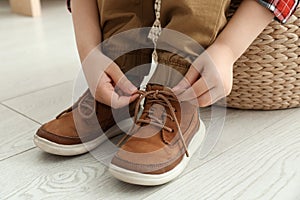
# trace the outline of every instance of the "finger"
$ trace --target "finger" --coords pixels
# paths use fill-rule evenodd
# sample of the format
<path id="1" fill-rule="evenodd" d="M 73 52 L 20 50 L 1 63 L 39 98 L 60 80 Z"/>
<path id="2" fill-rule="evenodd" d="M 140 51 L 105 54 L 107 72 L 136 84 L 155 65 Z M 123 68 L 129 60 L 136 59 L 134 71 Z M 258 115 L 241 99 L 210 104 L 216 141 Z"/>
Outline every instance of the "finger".
<path id="1" fill-rule="evenodd" d="M 127 94 L 131 95 L 137 91 L 137 89 L 127 78 L 118 66 L 114 63 L 112 63 L 106 70 L 105 72 L 110 76 L 115 84 L 115 88 L 116 87 L 120 89 Z"/>
<path id="2" fill-rule="evenodd" d="M 175 94 L 178 94 L 188 88 L 196 82 L 199 78 L 200 77 L 203 70 L 203 67 L 205 63 L 205 52 L 204 52 L 195 60 L 189 69 L 185 76 L 185 78 L 174 87 L 173 90 Z"/>
<path id="3" fill-rule="evenodd" d="M 114 92 L 111 95 L 111 104 L 110 102 L 111 107 L 115 109 L 120 108 L 121 108 L 128 105 L 138 98 L 140 96 L 137 94 L 130 96 L 121 96 Z"/>
<path id="4" fill-rule="evenodd" d="M 194 82 L 198 79 L 200 75 L 198 71 L 192 65 L 190 68 L 183 79 L 172 89 L 174 93 L 178 95 L 184 91 L 188 88 L 191 87 Z"/>
<path id="5" fill-rule="evenodd" d="M 97 89 L 97 94 L 98 94 L 96 99 L 102 103 L 103 103 L 114 108 L 118 108 L 123 107 L 129 104 L 138 98 L 139 96 L 138 94 L 130 95 L 131 96 L 125 95 L 121 95 L 117 93 L 112 83 L 112 81 L 110 77 L 105 73 L 102 74 L 99 84 L 99 86 Z"/>
<path id="6" fill-rule="evenodd" d="M 208 91 L 199 97 L 198 98 L 198 106 L 201 107 L 206 107 L 211 105 L 223 98 L 224 94 L 223 96 L 222 92 L 219 92 L 219 90 L 216 88 L 213 89 L 209 91 Z"/>
<path id="7" fill-rule="evenodd" d="M 187 79 L 183 78 L 176 86 L 172 88 L 172 90 L 177 96 L 184 92 L 187 88 L 191 87 L 191 86 Z"/>
<path id="8" fill-rule="evenodd" d="M 213 86 L 209 87 L 205 79 L 205 78 L 202 77 L 192 85 L 193 86 L 185 90 L 182 94 L 178 95 L 178 99 L 181 101 L 189 101 L 195 99 L 196 99 L 208 91 L 213 88 Z"/>
<path id="9" fill-rule="evenodd" d="M 100 102 L 112 107 L 113 108 L 120 108 L 125 106 L 128 105 L 139 97 L 138 93 L 130 96 L 126 96 L 120 95 L 116 93 L 113 86 L 111 85 L 102 85 L 104 86 L 100 88 L 98 92 L 101 94 L 97 99 Z"/>

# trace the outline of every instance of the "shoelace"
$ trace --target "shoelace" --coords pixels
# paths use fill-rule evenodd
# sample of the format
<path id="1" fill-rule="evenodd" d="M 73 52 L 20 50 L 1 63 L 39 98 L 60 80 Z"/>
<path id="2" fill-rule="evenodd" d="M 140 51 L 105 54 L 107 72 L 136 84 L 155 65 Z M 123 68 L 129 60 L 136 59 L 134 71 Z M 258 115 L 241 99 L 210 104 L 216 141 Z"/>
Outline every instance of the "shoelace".
<path id="1" fill-rule="evenodd" d="M 152 110 L 144 110 L 144 112 L 148 113 L 148 118 L 149 116 L 150 120 L 142 119 L 138 119 L 138 113 L 140 108 L 140 104 L 142 100 L 148 97 L 152 97 L 152 99 L 148 98 L 147 101 L 150 103 L 156 103 L 169 108 L 170 112 L 171 115 L 170 115 L 166 113 L 164 115 L 174 122 L 176 124 L 180 138 L 184 148 L 186 156 L 189 157 L 188 149 L 186 144 L 178 121 L 175 113 L 176 109 L 172 106 L 171 101 L 177 101 L 173 93 L 166 91 L 162 91 L 158 90 L 154 91 L 142 91 L 140 90 L 136 93 L 141 95 L 138 101 L 137 102 L 135 109 L 134 118 L 134 124 L 130 130 L 128 132 L 129 134 L 133 132 L 134 132 L 135 124 L 143 123 L 146 124 L 150 124 L 166 130 L 170 132 L 171 132 L 175 131 L 171 129 L 171 128 L 164 125 L 163 121 L 151 115 L 154 111 Z M 119 141 L 118 145 L 122 144 L 128 137 L 128 135 L 126 135 Z M 169 96 L 168 98 L 165 96 Z M 172 96 L 172 98 L 169 97 Z"/>
<path id="2" fill-rule="evenodd" d="M 148 103 L 156 103 L 169 108 L 171 114 L 164 113 L 163 115 L 168 118 L 176 124 L 180 138 L 182 142 L 185 152 L 186 156 L 189 157 L 188 149 L 186 144 L 178 121 L 175 113 L 176 109 L 172 106 L 171 101 L 177 101 L 173 93 L 166 91 L 160 90 L 150 91 L 146 91 L 138 90 L 137 94 L 141 95 L 139 99 L 136 104 L 134 116 L 134 124 L 144 123 L 145 124 L 150 124 L 171 132 L 175 131 L 169 127 L 165 126 L 162 120 L 157 118 L 152 115 L 155 110 L 143 110 L 147 113 L 150 120 L 142 119 L 138 119 L 138 114 L 140 107 L 141 101 L 146 98 L 151 97 L 147 99 Z M 74 105 L 61 113 L 56 117 L 58 119 L 64 114 L 72 111 L 73 109 L 78 107 L 78 110 L 81 116 L 86 118 L 90 118 L 93 114 L 96 107 L 96 102 L 88 90 L 79 99 Z M 120 145 L 123 141 L 127 139 L 128 135 L 125 135 L 120 141 L 118 145 Z M 131 126 L 133 127 L 129 131 L 129 133 L 133 132 L 135 126 Z"/>
<path id="3" fill-rule="evenodd" d="M 96 106 L 96 102 L 92 95 L 91 95 L 89 90 L 87 90 L 78 100 L 75 104 L 66 110 L 59 114 L 56 118 L 57 119 L 59 118 L 66 113 L 71 112 L 73 109 L 78 108 L 78 111 L 81 117 L 88 119 L 92 117 L 95 111 Z"/>

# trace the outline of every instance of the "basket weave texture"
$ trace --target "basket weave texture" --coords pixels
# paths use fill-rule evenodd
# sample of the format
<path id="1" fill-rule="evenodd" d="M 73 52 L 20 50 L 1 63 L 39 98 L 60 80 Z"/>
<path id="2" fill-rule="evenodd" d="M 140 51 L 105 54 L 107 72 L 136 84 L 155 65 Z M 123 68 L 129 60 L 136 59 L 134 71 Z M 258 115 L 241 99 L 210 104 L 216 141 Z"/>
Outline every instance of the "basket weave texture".
<path id="1" fill-rule="evenodd" d="M 296 11 L 286 24 L 281 24 L 275 21 L 271 22 L 246 51 L 238 60 L 234 65 L 233 86 L 232 92 L 226 99 L 227 106 L 230 107 L 242 109 L 247 109 L 270 110 L 291 108 L 296 107 L 300 107 L 300 38 L 300 7 Z M 238 5 L 235 4 L 230 6 L 229 17 L 232 16 Z"/>

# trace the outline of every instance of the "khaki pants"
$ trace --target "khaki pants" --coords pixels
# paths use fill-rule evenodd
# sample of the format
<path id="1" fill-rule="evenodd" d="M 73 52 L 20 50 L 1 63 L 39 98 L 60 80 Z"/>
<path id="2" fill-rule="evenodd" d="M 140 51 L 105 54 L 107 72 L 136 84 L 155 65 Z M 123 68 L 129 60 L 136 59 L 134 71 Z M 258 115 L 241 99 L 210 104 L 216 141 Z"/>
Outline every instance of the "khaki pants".
<path id="1" fill-rule="evenodd" d="M 162 0 L 161 13 L 161 20 L 162 28 L 170 29 L 185 35 L 187 37 L 180 37 L 172 33 L 163 34 L 162 38 L 158 43 L 158 60 L 159 64 L 152 78 L 151 82 L 159 83 L 168 86 L 173 86 L 180 80 L 174 71 L 178 71 L 181 77 L 186 73 L 190 66 L 190 64 L 202 51 L 198 49 L 200 44 L 204 49 L 213 43 L 219 33 L 226 24 L 226 11 L 230 4 L 230 0 Z M 139 85 L 144 76 L 149 72 L 153 48 L 152 41 L 147 38 L 148 31 L 139 31 L 127 33 L 123 31 L 128 31 L 133 29 L 152 26 L 154 22 L 155 18 L 154 4 L 155 0 L 98 0 L 98 3 L 103 40 L 107 40 L 103 52 L 115 61 L 126 75 L 130 77 L 135 84 Z M 137 46 L 146 47 L 148 48 L 134 50 L 128 53 L 128 50 L 133 43 Z M 160 43 L 168 47 L 167 50 L 159 50 Z M 121 39 L 113 40 L 114 36 L 121 34 Z M 134 71 L 135 66 L 145 65 L 144 66 Z M 122 56 L 122 51 L 127 53 Z"/>

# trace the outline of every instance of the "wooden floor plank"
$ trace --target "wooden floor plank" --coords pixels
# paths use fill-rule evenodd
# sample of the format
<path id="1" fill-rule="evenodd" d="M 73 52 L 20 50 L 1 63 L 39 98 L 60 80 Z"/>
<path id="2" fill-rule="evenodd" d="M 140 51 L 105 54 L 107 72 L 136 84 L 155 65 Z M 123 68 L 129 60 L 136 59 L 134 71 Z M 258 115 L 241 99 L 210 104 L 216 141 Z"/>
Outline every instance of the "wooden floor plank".
<path id="1" fill-rule="evenodd" d="M 68 83 L 51 87 L 75 78 L 79 65 L 73 34 L 71 15 L 67 12 L 64 1 L 59 0 L 43 1 L 45 8 L 42 18 L 34 19 L 14 15 L 9 13 L 9 4 L 5 1 L 0 1 L 1 21 L 0 26 L 1 38 L 0 57 L 2 61 L 0 69 L 0 101 L 11 99 L 4 102 L 6 106 L 16 109 L 17 113 L 0 104 L 0 167 L 1 171 L 0 182 L 0 199 L 131 199 L 197 199 L 263 199 L 296 200 L 300 199 L 299 188 L 299 109 L 267 112 L 228 110 L 221 136 L 218 139 L 218 132 L 213 130 L 209 133 L 208 144 L 214 144 L 217 137 L 218 142 L 213 150 L 204 158 L 200 151 L 193 158 L 181 177 L 168 185 L 157 187 L 140 187 L 123 183 L 110 176 L 103 165 L 97 161 L 89 154 L 80 157 L 66 158 L 48 155 L 35 148 L 32 142 L 32 136 L 39 125 L 21 115 L 27 116 L 41 123 L 45 122 L 51 119 L 58 113 L 70 105 L 72 84 Z M 212 122 L 210 112 L 207 108 L 201 115 L 208 127 L 223 119 L 222 112 L 216 112 Z M 51 88 L 40 90 L 47 87 Z"/>
<path id="2" fill-rule="evenodd" d="M 44 10 L 42 18 L 33 18 L 16 15 L 10 12 L 8 1 L 0 1 L 0 16 L 1 20 L 0 27 L 1 42 L 0 49 L 0 58 L 1 62 L 0 73 L 0 101 L 15 97 L 26 93 L 34 91 L 73 79 L 76 77 L 80 64 L 73 35 L 73 30 L 71 16 L 66 7 L 65 1 L 57 0 L 43 1 Z"/>
<path id="3" fill-rule="evenodd" d="M 32 142 L 32 137 L 35 131 L 39 125 L 19 114 L 12 111 L 0 104 L 0 161 L 8 158 L 34 147 L 33 140 Z M 2 176 L 5 173 L 1 172 Z"/>
<path id="4" fill-rule="evenodd" d="M 4 199 L 89 199 L 114 199 L 140 199 L 152 193 L 150 188 L 139 187 L 119 182 L 113 178 L 107 173 L 106 168 L 97 161 L 89 154 L 78 157 L 68 158 L 49 155 L 38 150 L 34 149 L 12 159 L 5 160 L 4 162 L 0 162 L 0 166 L 1 170 L 6 172 L 4 176 L 0 176 L 0 180 L 1 186 L 0 195 Z"/>
<path id="5" fill-rule="evenodd" d="M 220 136 L 217 143 L 207 156 L 203 157 L 202 150 L 198 150 L 193 157 L 190 162 L 187 168 L 186 172 L 193 170 L 208 162 L 213 158 L 227 151 L 235 146 L 240 143 L 250 138 L 254 135 L 262 132 L 269 127 L 270 127 L 282 120 L 283 120 L 299 110 L 299 109 L 282 110 L 274 111 L 253 111 L 239 110 L 229 109 L 229 111 L 225 118 L 225 123 Z M 215 136 L 210 136 L 210 140 L 218 137 L 218 133 L 213 129 L 205 134 L 209 135 L 213 135 Z M 210 124 L 214 124 L 214 120 L 209 123 L 209 119 L 205 119 L 208 129 Z M 222 120 L 223 116 L 218 117 L 215 120 Z M 214 143 L 213 141 L 209 143 Z"/>
<path id="6" fill-rule="evenodd" d="M 72 101 L 73 81 L 67 82 L 62 84 L 42 90 L 28 94 L 3 102 L 7 106 L 41 123 L 44 123 L 54 118 L 58 114 L 72 105 Z"/>
<path id="7" fill-rule="evenodd" d="M 299 110 L 286 118 L 276 123 L 272 126 L 265 129 L 261 132 L 246 140 L 225 153 L 219 156 L 202 166 L 195 169 L 180 179 L 175 181 L 146 199 L 174 199 L 180 197 L 180 199 L 276 199 L 294 200 L 299 199 L 300 195 L 300 124 L 299 120 L 300 114 Z"/>
<path id="8" fill-rule="evenodd" d="M 6 160 L 0 163 L 0 168 L 6 172 L 5 175 L 0 177 L 0 183 L 6 183 L 2 188 L 0 192 L 0 196 L 20 198 L 29 196 L 32 199 L 46 198 L 53 199 L 67 198 L 70 197 L 78 199 L 105 199 L 109 196 L 112 199 L 141 199 L 150 195 L 153 193 L 164 194 L 159 192 L 170 185 L 155 187 L 141 187 L 123 183 L 113 178 L 106 172 L 106 168 L 89 154 L 81 157 L 67 158 L 53 156 L 43 153 L 39 149 L 35 149 Z M 222 153 L 234 148 L 234 144 L 237 144 L 244 140 L 246 141 L 251 140 L 251 135 L 259 134 L 259 132 L 268 132 L 269 128 L 265 128 L 282 118 L 292 114 L 296 110 L 288 110 L 284 112 L 257 112 L 255 116 L 248 112 L 232 110 L 227 117 L 227 123 L 225 123 L 224 132 L 216 148 L 207 158 L 201 159 L 194 157 L 184 173 L 190 176 L 189 172 L 194 171 L 206 165 L 214 160 L 214 157 L 221 157 Z M 209 184 L 211 180 L 208 179 L 204 181 L 200 180 L 198 184 Z M 249 133 L 241 133 L 241 126 Z M 181 186 L 181 179 L 174 182 Z M 227 137 L 232 137 L 231 142 Z M 244 127 L 240 124 L 244 122 Z M 7 182 L 7 177 L 11 178 Z M 261 120 L 265 118 L 265 122 Z M 14 181 L 18 178 L 18 181 Z"/>

